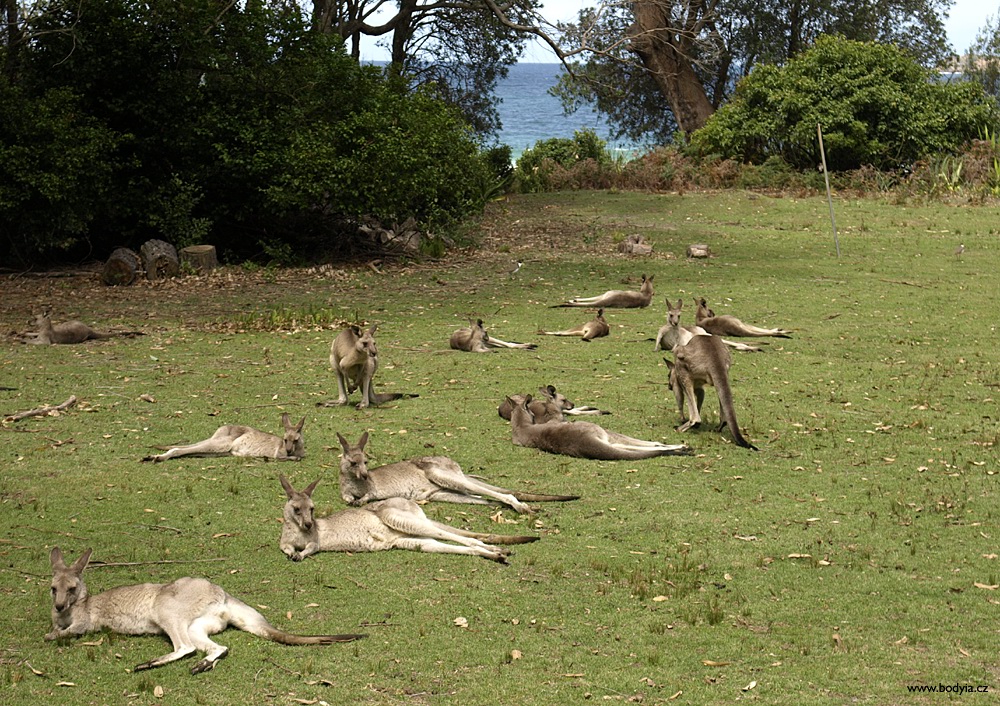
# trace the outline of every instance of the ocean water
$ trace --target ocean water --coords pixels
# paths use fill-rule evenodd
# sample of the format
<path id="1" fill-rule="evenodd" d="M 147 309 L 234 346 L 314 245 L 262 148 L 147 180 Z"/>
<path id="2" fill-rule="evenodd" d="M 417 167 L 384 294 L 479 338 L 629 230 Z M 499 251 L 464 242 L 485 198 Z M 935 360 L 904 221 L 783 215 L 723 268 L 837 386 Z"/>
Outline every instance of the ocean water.
<path id="1" fill-rule="evenodd" d="M 610 140 L 609 128 L 592 109 L 584 108 L 569 115 L 564 114 L 559 99 L 549 94 L 549 89 L 556 85 L 561 71 L 561 63 L 519 63 L 511 67 L 508 77 L 497 85 L 497 95 L 502 101 L 499 107 L 502 128 L 499 138 L 500 142 L 511 147 L 515 159 L 526 149 L 532 147 L 537 141 L 553 138 L 572 138 L 575 130 L 590 129 L 609 144 L 610 149 L 630 149 L 630 145 Z"/>

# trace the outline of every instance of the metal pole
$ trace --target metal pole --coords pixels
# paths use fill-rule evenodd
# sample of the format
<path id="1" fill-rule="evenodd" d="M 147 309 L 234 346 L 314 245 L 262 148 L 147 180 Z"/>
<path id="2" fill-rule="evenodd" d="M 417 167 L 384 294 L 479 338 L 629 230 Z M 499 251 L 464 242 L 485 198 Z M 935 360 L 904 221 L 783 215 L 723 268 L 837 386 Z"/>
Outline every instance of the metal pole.
<path id="1" fill-rule="evenodd" d="M 840 252 L 839 241 L 832 202 L 832 198 L 824 147 L 821 125 L 817 123 L 817 130 L 821 155 L 822 166 L 825 182 L 829 208 L 834 237 L 837 256 L 839 260 L 841 255 Z"/>

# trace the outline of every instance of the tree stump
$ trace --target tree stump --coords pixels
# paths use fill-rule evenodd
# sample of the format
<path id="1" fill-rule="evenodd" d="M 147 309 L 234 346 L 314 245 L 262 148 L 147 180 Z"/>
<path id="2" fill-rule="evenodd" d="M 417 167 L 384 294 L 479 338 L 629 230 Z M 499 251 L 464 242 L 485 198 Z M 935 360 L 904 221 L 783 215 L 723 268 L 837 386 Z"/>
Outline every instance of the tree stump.
<path id="1" fill-rule="evenodd" d="M 141 246 L 140 253 L 145 268 L 147 279 L 152 281 L 177 276 L 180 271 L 180 264 L 177 252 L 174 246 L 162 240 L 152 239 L 147 241 Z"/>
<path id="2" fill-rule="evenodd" d="M 114 250 L 106 262 L 102 272 L 101 279 L 104 284 L 110 286 L 130 286 L 142 272 L 142 264 L 138 255 L 130 249 L 121 247 Z"/>
<path id="3" fill-rule="evenodd" d="M 211 245 L 193 245 L 181 249 L 180 256 L 182 265 L 186 265 L 198 273 L 203 273 L 218 267 L 217 255 L 215 246 Z"/>

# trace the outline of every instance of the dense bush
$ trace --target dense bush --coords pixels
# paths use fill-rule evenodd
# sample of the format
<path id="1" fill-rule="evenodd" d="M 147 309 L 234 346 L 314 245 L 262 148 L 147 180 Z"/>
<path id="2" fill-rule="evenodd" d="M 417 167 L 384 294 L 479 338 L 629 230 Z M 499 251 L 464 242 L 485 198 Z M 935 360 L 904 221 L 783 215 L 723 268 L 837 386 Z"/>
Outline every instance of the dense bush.
<path id="1" fill-rule="evenodd" d="M 386 79 L 378 68 L 360 66 L 343 51 L 340 38 L 310 31 L 304 13 L 279 3 L 239 3 L 220 13 L 218 4 L 207 0 L 179 3 L 172 0 L 90 0 L 86 3 L 57 3 L 28 28 L 35 38 L 17 56 L 17 85 L 0 83 L 0 254 L 26 261 L 45 256 L 91 253 L 101 257 L 114 245 L 137 246 L 152 236 L 182 245 L 206 238 L 229 257 L 310 257 L 351 247 L 358 220 L 375 218 L 387 225 L 413 217 L 423 229 L 442 231 L 480 207 L 498 179 L 460 115 L 428 92 L 412 93 L 403 83 Z"/>
<path id="2" fill-rule="evenodd" d="M 759 165 L 776 156 L 797 169 L 814 169 L 820 161 L 816 124 L 822 125 L 827 160 L 830 170 L 845 170 L 871 165 L 881 170 L 896 169 L 931 154 L 955 152 L 984 128 L 997 124 L 996 104 L 984 94 L 981 85 L 969 82 L 944 84 L 896 47 L 827 37 L 782 67 L 759 65 L 739 84 L 732 99 L 711 118 L 704 128 L 692 135 L 692 146 L 702 155 L 717 155 Z"/>
<path id="3" fill-rule="evenodd" d="M 608 171 L 612 170 L 614 161 L 603 140 L 598 137 L 594 131 L 586 129 L 574 132 L 574 138 L 555 138 L 539 141 L 531 148 L 524 151 L 518 160 L 514 172 L 515 189 L 523 193 L 527 193 L 566 188 L 601 188 L 600 181 L 609 179 Z"/>

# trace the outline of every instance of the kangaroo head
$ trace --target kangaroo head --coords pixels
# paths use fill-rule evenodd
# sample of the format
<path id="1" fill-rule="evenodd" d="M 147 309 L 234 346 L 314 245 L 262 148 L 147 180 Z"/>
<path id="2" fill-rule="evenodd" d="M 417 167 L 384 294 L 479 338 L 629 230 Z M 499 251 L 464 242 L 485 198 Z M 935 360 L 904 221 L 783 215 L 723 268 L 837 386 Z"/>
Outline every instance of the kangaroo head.
<path id="1" fill-rule="evenodd" d="M 284 508 L 284 521 L 293 525 L 305 532 L 311 531 L 314 525 L 314 505 L 311 496 L 320 479 L 318 479 L 301 491 L 295 490 L 284 475 L 279 475 L 279 480 L 288 498 Z"/>
<path id="2" fill-rule="evenodd" d="M 72 623 L 71 612 L 74 605 L 87 597 L 87 589 L 82 577 L 82 573 L 87 566 L 92 554 L 93 549 L 88 549 L 70 566 L 66 566 L 62 552 L 59 547 L 53 547 L 50 554 L 50 561 L 53 573 L 51 592 L 53 603 L 53 622 L 56 627 L 65 628 Z"/>
<path id="3" fill-rule="evenodd" d="M 538 389 L 542 396 L 550 401 L 561 410 L 573 409 L 574 405 L 571 401 L 562 394 L 558 392 L 554 386 L 548 385 L 547 387 Z"/>
<path id="4" fill-rule="evenodd" d="M 377 329 L 377 324 L 372 324 L 363 334 L 357 326 L 351 327 L 357 336 L 355 347 L 358 352 L 363 353 L 371 357 L 377 357 L 377 347 L 375 342 L 374 335 Z"/>
<path id="5" fill-rule="evenodd" d="M 596 318 L 598 321 L 605 322 L 604 315 L 604 310 L 603 308 L 599 308 L 597 312 Z"/>
<path id="6" fill-rule="evenodd" d="M 672 305 L 667 299 L 668 313 L 668 324 L 672 327 L 679 326 L 680 322 L 682 306 L 682 300 L 678 299 L 676 306 Z"/>
<path id="7" fill-rule="evenodd" d="M 304 439 L 302 432 L 306 419 L 304 416 L 297 425 L 292 425 L 288 413 L 282 413 L 282 423 L 284 428 L 283 445 L 285 453 L 288 458 L 300 459 L 304 457 Z"/>
<path id="8" fill-rule="evenodd" d="M 366 461 L 366 456 L 364 450 L 369 438 L 368 431 L 362 433 L 357 445 L 351 445 L 340 433 L 336 434 L 343 450 L 341 461 L 341 474 L 361 480 L 367 480 L 369 476 Z"/>

